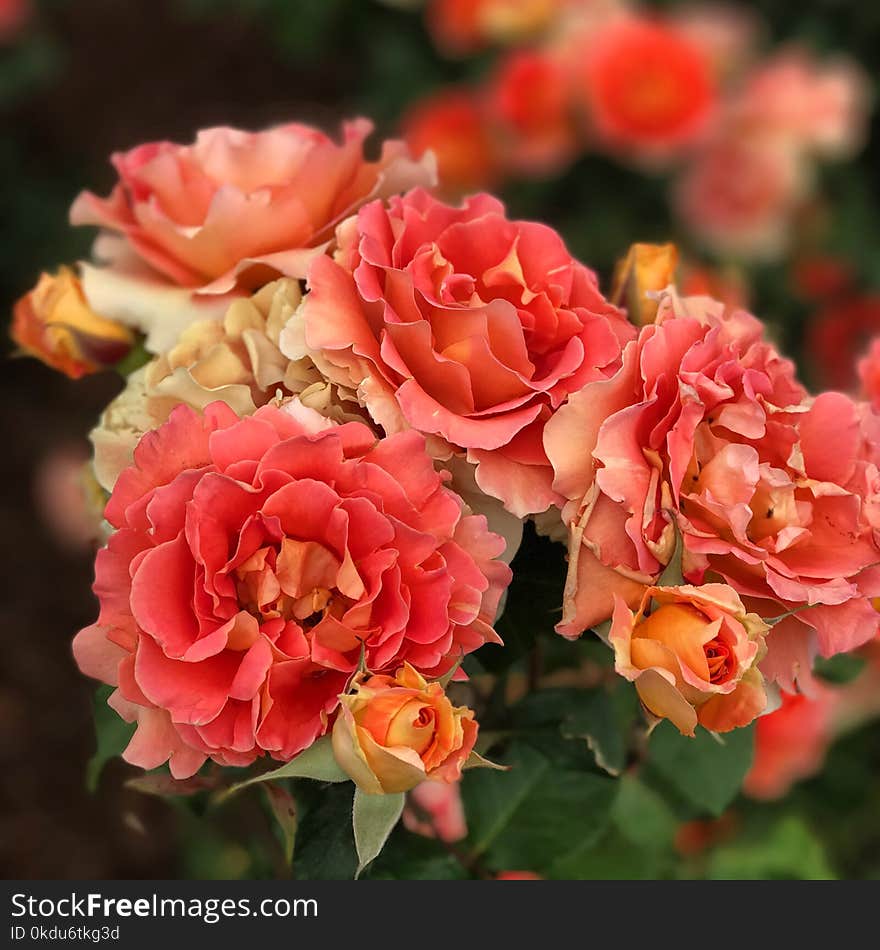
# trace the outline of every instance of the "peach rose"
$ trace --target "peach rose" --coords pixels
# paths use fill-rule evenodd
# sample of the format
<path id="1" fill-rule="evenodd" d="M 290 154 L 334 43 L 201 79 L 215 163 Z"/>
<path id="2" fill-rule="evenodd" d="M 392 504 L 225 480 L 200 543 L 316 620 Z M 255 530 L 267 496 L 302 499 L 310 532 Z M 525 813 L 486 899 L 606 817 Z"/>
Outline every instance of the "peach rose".
<path id="1" fill-rule="evenodd" d="M 869 598 L 880 593 L 880 550 L 877 545 L 880 436 L 876 418 L 840 393 L 825 393 L 811 400 L 798 382 L 792 365 L 762 338 L 762 324 L 743 311 L 730 310 L 708 299 L 681 299 L 670 293 L 662 299 L 656 323 L 641 330 L 639 340 L 626 349 L 623 368 L 611 381 L 589 384 L 571 398 L 546 428 L 545 443 L 556 472 L 555 488 L 571 500 L 564 511 L 570 530 L 570 563 L 561 633 L 571 636 L 608 617 L 614 592 L 635 607 L 639 583 L 653 584 L 674 551 L 674 521 L 683 538 L 683 577 L 692 584 L 719 577 L 749 600 L 749 608 L 769 618 L 795 611 L 774 626 L 762 672 L 792 691 L 795 676 L 807 687 L 813 657 L 854 649 L 874 635 L 878 622 Z"/>
<path id="2" fill-rule="evenodd" d="M 340 696 L 340 711 L 332 732 L 333 750 L 338 763 L 362 791 L 372 795 L 409 791 L 427 779 L 448 783 L 458 781 L 463 767 L 473 748 L 478 729 L 473 712 L 465 707 L 454 707 L 438 682 L 429 683 L 408 662 L 394 676 L 359 674 L 352 683 L 352 692 Z"/>
<path id="3" fill-rule="evenodd" d="M 15 303 L 11 336 L 23 351 L 74 379 L 93 373 L 116 363 L 128 353 L 133 343 L 133 336 L 123 325 L 99 315 L 89 306 L 80 281 L 70 268 L 62 267 L 56 275 L 42 274 L 36 286 Z"/>
<path id="4" fill-rule="evenodd" d="M 434 175 L 431 163 L 414 163 L 401 142 L 385 142 L 379 161 L 369 163 L 363 156 L 363 143 L 373 128 L 367 120 L 358 119 L 343 126 L 343 144 L 337 144 L 317 129 L 293 123 L 254 133 L 225 127 L 202 130 L 192 145 L 184 146 L 168 142 L 147 143 L 111 158 L 120 180 L 106 200 L 84 191 L 71 208 L 71 223 L 97 225 L 124 236 L 129 249 L 175 284 L 209 293 L 225 293 L 238 283 L 263 284 L 268 274 L 304 277 L 309 260 L 321 252 L 331 238 L 334 226 L 366 201 L 420 185 L 433 185 Z"/>
<path id="5" fill-rule="evenodd" d="M 417 189 L 387 205 L 373 201 L 339 228 L 337 258 L 317 258 L 309 273 L 310 291 L 298 315 L 304 325 L 305 352 L 317 352 L 343 382 L 358 387 L 373 418 L 390 431 L 408 426 L 438 439 L 445 454 L 462 453 L 475 466 L 478 486 L 519 517 L 544 510 L 558 498 L 551 488 L 552 472 L 541 442 L 544 425 L 569 394 L 591 380 L 608 378 L 620 366 L 621 347 L 635 332 L 622 313 L 602 296 L 594 273 L 571 257 L 557 233 L 542 224 L 507 220 L 502 204 L 487 194 L 473 196 L 456 209 Z M 304 354 L 301 344 L 286 346 L 290 325 L 282 336 L 282 350 L 293 359 Z"/>
<path id="6" fill-rule="evenodd" d="M 656 717 L 669 719 L 682 734 L 693 736 L 697 723 L 712 731 L 723 732 L 749 724 L 767 706 L 762 678 L 757 665 L 765 650 L 764 635 L 769 628 L 756 614 L 748 613 L 736 592 L 725 584 L 707 584 L 701 586 L 647 587 L 636 615 L 617 597 L 609 639 L 615 651 L 615 670 L 634 683 L 642 703 Z"/>

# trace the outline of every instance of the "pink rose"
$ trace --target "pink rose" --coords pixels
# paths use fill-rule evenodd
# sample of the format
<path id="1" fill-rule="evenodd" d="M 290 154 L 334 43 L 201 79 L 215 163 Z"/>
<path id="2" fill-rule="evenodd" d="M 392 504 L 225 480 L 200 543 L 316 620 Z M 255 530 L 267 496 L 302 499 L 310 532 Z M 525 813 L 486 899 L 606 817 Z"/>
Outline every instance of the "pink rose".
<path id="1" fill-rule="evenodd" d="M 109 197 L 103 200 L 90 192 L 80 193 L 71 210 L 72 223 L 97 225 L 123 235 L 132 251 L 174 283 L 212 293 L 225 293 L 238 283 L 266 283 L 266 275 L 304 277 L 309 260 L 324 249 L 336 224 L 364 202 L 421 184 L 433 184 L 431 165 L 414 163 L 402 142 L 387 141 L 377 162 L 368 162 L 363 155 L 363 145 L 373 126 L 365 119 L 345 124 L 341 146 L 316 129 L 294 123 L 255 133 L 223 127 L 200 131 L 193 145 L 183 146 L 168 142 L 148 143 L 111 157 L 120 179 Z"/>
<path id="2" fill-rule="evenodd" d="M 418 189 L 388 203 L 372 202 L 338 229 L 339 251 L 335 259 L 317 258 L 309 273 L 310 292 L 301 310 L 306 346 L 319 353 L 350 385 L 359 386 L 372 416 L 391 429 L 407 426 L 444 439 L 447 454 L 460 451 L 475 466 L 478 486 L 519 517 L 546 509 L 557 497 L 551 488 L 552 472 L 542 445 L 543 427 L 566 397 L 589 381 L 607 378 L 620 366 L 621 345 L 634 336 L 634 328 L 600 293 L 594 273 L 570 257 L 559 235 L 543 224 L 506 220 L 502 204 L 487 194 L 473 196 L 456 209 Z"/>
<path id="3" fill-rule="evenodd" d="M 396 670 L 404 661 L 431 676 L 448 671 L 461 655 L 498 638 L 491 625 L 511 570 L 497 560 L 504 543 L 488 531 L 483 517 L 466 515 L 458 498 L 443 486 L 416 432 L 380 439 L 360 422 L 335 426 L 294 400 L 283 409 L 267 406 L 241 420 L 225 403 L 213 403 L 202 415 L 181 405 L 165 424 L 142 438 L 133 465 L 121 474 L 106 509 L 106 518 L 117 530 L 97 557 L 95 590 L 101 606 L 97 623 L 79 632 L 73 647 L 82 671 L 117 687 L 110 704 L 139 727 L 124 757 L 147 769 L 169 759 L 174 776 L 192 775 L 207 757 L 226 765 L 245 765 L 264 753 L 286 761 L 324 734 L 363 649 L 370 670 Z"/>
<path id="4" fill-rule="evenodd" d="M 729 133 L 717 139 L 696 154 L 677 182 L 673 197 L 677 212 L 688 229 L 714 251 L 726 255 L 745 255 L 758 258 L 773 258 L 783 251 L 788 241 L 792 215 L 806 192 L 807 174 L 800 151 L 787 140 L 770 136 L 745 137 Z"/>
<path id="5" fill-rule="evenodd" d="M 556 473 L 555 488 L 571 500 L 564 513 L 571 528 L 570 569 L 561 632 L 571 636 L 608 617 L 614 592 L 634 606 L 639 600 L 638 583 L 652 583 L 673 554 L 673 516 L 684 541 L 684 577 L 693 584 L 720 577 L 746 599 L 748 607 L 766 618 L 810 606 L 774 626 L 762 672 L 786 684 L 797 674 L 807 679 L 816 647 L 825 655 L 854 648 L 876 632 L 877 618 L 867 598 L 880 592 L 874 529 L 877 519 L 877 438 L 866 415 L 846 397 L 830 392 L 810 401 L 795 378 L 793 367 L 762 339 L 759 321 L 741 311 L 730 312 L 708 299 L 679 300 L 671 294 L 662 300 L 656 325 L 646 327 L 625 352 L 623 368 L 612 380 L 587 384 L 548 425 L 544 440 Z"/>
<path id="6" fill-rule="evenodd" d="M 825 64 L 816 63 L 807 49 L 791 48 L 781 52 L 752 72 L 735 104 L 732 119 L 750 131 L 754 130 L 787 138 L 798 147 L 832 157 L 841 157 L 852 153 L 862 144 L 868 112 L 869 96 L 869 81 L 855 61 L 843 57 Z"/>

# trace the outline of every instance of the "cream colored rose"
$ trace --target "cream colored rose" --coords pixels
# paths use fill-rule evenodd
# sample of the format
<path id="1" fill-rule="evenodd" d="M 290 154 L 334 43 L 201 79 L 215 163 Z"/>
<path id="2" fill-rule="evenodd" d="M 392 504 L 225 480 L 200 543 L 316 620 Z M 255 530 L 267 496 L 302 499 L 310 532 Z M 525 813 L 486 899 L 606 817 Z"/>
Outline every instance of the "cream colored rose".
<path id="1" fill-rule="evenodd" d="M 234 299 L 221 321 L 199 320 L 183 329 L 174 345 L 130 377 L 126 389 L 109 405 L 91 436 L 95 451 L 95 474 L 103 488 L 111 492 L 120 471 L 131 463 L 133 450 L 142 435 L 166 421 L 174 407 L 182 402 L 200 411 L 220 399 L 241 415 L 249 415 L 273 399 L 281 403 L 295 395 L 308 407 L 337 422 L 366 420 L 355 393 L 343 386 L 327 381 L 308 355 L 295 360 L 283 355 L 278 345 L 281 330 L 290 321 L 301 301 L 300 283 L 286 277 L 266 285 L 252 297 Z"/>

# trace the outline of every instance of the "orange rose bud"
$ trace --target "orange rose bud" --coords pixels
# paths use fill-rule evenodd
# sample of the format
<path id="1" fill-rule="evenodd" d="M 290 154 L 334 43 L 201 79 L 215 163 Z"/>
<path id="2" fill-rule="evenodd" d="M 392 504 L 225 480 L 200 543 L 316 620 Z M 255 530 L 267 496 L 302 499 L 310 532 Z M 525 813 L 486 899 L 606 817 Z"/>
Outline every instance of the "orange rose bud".
<path id="1" fill-rule="evenodd" d="M 683 734 L 692 736 L 698 723 L 711 731 L 723 732 L 747 725 L 767 707 L 763 681 L 757 665 L 766 651 L 763 637 L 769 627 L 755 614 L 747 613 L 736 591 L 724 584 L 647 588 L 636 615 L 617 596 L 609 639 L 615 651 L 615 670 L 634 683 L 642 703 L 653 716 L 669 719 Z"/>
<path id="2" fill-rule="evenodd" d="M 671 243 L 659 245 L 642 243 L 636 243 L 630 246 L 626 257 L 619 259 L 615 267 L 611 300 L 619 306 L 625 306 L 632 321 L 638 325 L 653 323 L 657 314 L 658 300 L 648 296 L 649 292 L 660 292 L 674 282 L 679 250 Z"/>
<path id="3" fill-rule="evenodd" d="M 120 324 L 98 315 L 88 305 L 80 281 L 70 268 L 62 267 L 55 276 L 43 272 L 35 287 L 15 303 L 11 336 L 23 351 L 74 379 L 117 363 L 129 352 L 133 343 L 132 332 Z"/>
<path id="4" fill-rule="evenodd" d="M 472 751 L 478 729 L 472 710 L 465 707 L 453 707 L 439 682 L 428 683 L 410 664 L 405 664 L 394 676 L 359 674 L 353 682 L 353 691 L 340 696 L 340 710 L 332 732 L 332 745 L 337 762 L 363 792 L 370 794 L 385 794 L 409 791 L 425 779 L 446 782 L 459 781 L 462 768 Z"/>

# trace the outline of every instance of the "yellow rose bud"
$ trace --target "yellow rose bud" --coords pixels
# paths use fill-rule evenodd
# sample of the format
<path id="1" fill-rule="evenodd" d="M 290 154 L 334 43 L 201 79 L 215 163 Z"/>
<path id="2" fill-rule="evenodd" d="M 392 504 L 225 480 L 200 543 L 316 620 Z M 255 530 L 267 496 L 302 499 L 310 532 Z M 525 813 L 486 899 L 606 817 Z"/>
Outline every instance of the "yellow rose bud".
<path id="1" fill-rule="evenodd" d="M 660 245 L 637 243 L 631 246 L 625 258 L 619 260 L 615 268 L 611 298 L 614 303 L 626 307 L 631 320 L 638 325 L 653 323 L 657 315 L 658 301 L 648 296 L 649 292 L 661 291 L 674 282 L 679 253 L 674 243 Z"/>
<path id="2" fill-rule="evenodd" d="M 747 613 L 736 591 L 724 584 L 708 584 L 701 586 L 647 587 L 636 615 L 617 597 L 609 638 L 615 652 L 615 670 L 634 683 L 643 705 L 657 718 L 668 718 L 683 734 L 692 735 L 698 723 L 711 730 L 721 732 L 749 724 L 767 706 L 762 677 L 757 666 L 765 651 L 763 636 L 768 626 L 755 614 Z"/>
<path id="3" fill-rule="evenodd" d="M 134 339 L 129 329 L 118 323 L 98 315 L 88 305 L 80 281 L 70 268 L 62 267 L 56 275 L 42 274 L 36 286 L 15 304 L 11 336 L 24 352 L 75 379 L 114 364 L 123 358 L 131 348 Z"/>
<path id="4" fill-rule="evenodd" d="M 472 751 L 478 730 L 473 712 L 465 707 L 454 707 L 439 682 L 429 683 L 407 663 L 393 677 L 385 675 L 361 675 L 353 682 L 353 691 L 340 697 L 340 710 L 332 732 L 332 745 L 337 762 L 361 790 L 370 794 L 385 794 L 408 791 L 426 779 L 452 783 L 460 778 L 463 765 Z"/>

